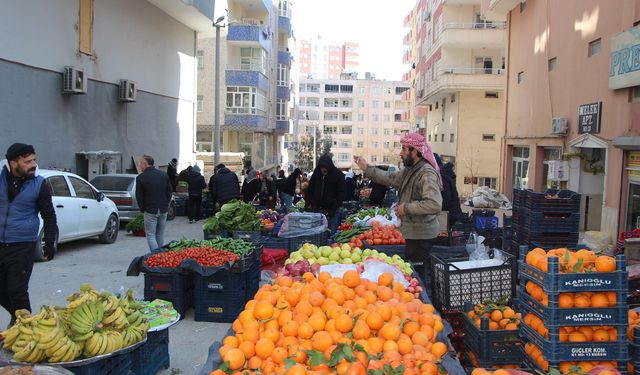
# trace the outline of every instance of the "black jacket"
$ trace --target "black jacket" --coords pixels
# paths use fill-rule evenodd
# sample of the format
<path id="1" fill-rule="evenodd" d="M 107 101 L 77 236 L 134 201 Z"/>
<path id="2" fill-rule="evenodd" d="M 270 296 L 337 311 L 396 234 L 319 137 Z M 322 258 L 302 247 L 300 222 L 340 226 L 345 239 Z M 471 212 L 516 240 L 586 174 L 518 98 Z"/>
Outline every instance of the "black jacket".
<path id="1" fill-rule="evenodd" d="M 345 178 L 343 173 L 335 167 L 331 158 L 327 155 L 323 155 L 319 160 L 318 164 L 313 173 L 308 185 L 306 197 L 308 197 L 306 204 L 307 209 L 318 212 L 326 211 L 330 216 L 334 216 L 337 208 L 341 206 L 345 196 Z M 328 171 L 327 175 L 323 175 L 321 171 L 321 167 L 326 167 Z"/>
<path id="2" fill-rule="evenodd" d="M 346 201 L 350 201 L 357 200 L 355 196 L 356 184 L 353 178 L 345 178 L 345 186 L 346 190 L 345 195 L 345 199 Z"/>
<path id="3" fill-rule="evenodd" d="M 292 196 L 296 194 L 295 192 L 297 180 L 299 179 L 302 174 L 301 170 L 297 168 L 296 168 L 286 179 L 283 184 L 281 191 L 287 194 Z"/>
<path id="4" fill-rule="evenodd" d="M 260 193 L 260 186 L 261 188 L 260 181 L 256 178 L 249 182 L 245 179 L 243 183 L 241 191 L 241 195 L 243 196 L 243 200 L 245 203 L 249 203 L 253 201 L 256 196 Z"/>
<path id="5" fill-rule="evenodd" d="M 188 190 L 188 194 L 191 196 L 202 196 L 202 190 L 207 186 L 204 177 L 198 172 L 192 170 L 187 177 L 187 181 L 189 185 Z"/>
<path id="6" fill-rule="evenodd" d="M 170 163 L 167 167 L 167 174 L 170 180 L 173 190 L 175 191 L 176 186 L 177 182 L 177 170 L 175 166 Z"/>
<path id="7" fill-rule="evenodd" d="M 442 166 L 440 171 L 443 183 L 442 198 L 442 211 L 449 211 L 449 215 L 456 215 L 463 214 L 460 205 L 460 201 L 456 186 L 456 176 L 451 163 L 447 163 Z"/>
<path id="8" fill-rule="evenodd" d="M 211 177 L 209 181 L 209 191 L 214 202 L 223 204 L 240 196 L 240 186 L 238 178 L 236 174 L 225 167 L 217 171 L 216 174 Z"/>
<path id="9" fill-rule="evenodd" d="M 384 185 L 371 181 L 369 185 L 371 189 L 369 200 L 371 205 L 382 205 L 384 201 L 388 187 Z"/>
<path id="10" fill-rule="evenodd" d="M 157 213 L 159 209 L 160 213 L 166 213 L 172 196 L 172 187 L 167 174 L 154 167 L 149 167 L 136 177 L 136 196 L 137 202 L 140 208 L 141 212 L 153 213 Z"/>

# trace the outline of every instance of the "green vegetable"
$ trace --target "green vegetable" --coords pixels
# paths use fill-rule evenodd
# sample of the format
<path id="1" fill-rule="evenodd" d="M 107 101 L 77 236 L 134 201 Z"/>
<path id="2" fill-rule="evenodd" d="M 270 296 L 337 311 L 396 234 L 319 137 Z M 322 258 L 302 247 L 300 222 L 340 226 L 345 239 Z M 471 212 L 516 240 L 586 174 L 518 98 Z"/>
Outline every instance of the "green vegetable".
<path id="1" fill-rule="evenodd" d="M 262 225 L 257 217 L 255 207 L 238 200 L 233 200 L 221 206 L 220 211 L 216 213 L 214 217 L 207 218 L 203 225 L 203 230 L 207 232 L 214 233 L 220 232 L 220 230 L 243 231 L 258 231 L 262 229 Z"/>
<path id="2" fill-rule="evenodd" d="M 371 229 L 371 227 L 367 226 L 357 226 L 359 227 L 354 227 L 348 230 L 342 231 L 337 235 L 336 234 L 335 241 L 338 243 L 345 243 L 349 242 L 350 239 Z"/>
<path id="3" fill-rule="evenodd" d="M 172 242 L 167 246 L 167 251 L 177 251 L 185 248 L 204 247 L 211 247 L 231 252 L 240 256 L 243 256 L 250 253 L 254 250 L 254 246 L 252 243 L 237 239 L 216 237 L 216 238 L 209 240 L 199 240 L 182 238 L 181 240 Z"/>
<path id="4" fill-rule="evenodd" d="M 126 224 L 125 229 L 128 232 L 132 232 L 138 230 L 144 230 L 144 214 L 140 213 L 131 221 Z"/>
<path id="5" fill-rule="evenodd" d="M 371 208 L 360 210 L 358 213 L 347 216 L 346 222 L 352 224 L 357 221 L 361 220 L 368 216 L 373 217 L 377 215 L 385 216 L 387 219 L 391 220 L 391 216 L 388 211 L 387 207 L 382 207 L 378 208 Z"/>

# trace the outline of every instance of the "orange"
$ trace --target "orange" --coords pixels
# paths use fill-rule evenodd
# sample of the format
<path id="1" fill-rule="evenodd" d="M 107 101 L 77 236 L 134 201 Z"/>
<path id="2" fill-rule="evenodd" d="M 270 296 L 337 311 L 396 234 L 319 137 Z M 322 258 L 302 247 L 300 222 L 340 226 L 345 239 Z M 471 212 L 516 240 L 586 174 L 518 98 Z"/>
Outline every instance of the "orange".
<path id="1" fill-rule="evenodd" d="M 378 278 L 378 284 L 382 286 L 390 286 L 394 280 L 394 278 L 392 274 L 387 272 L 383 272 Z"/>
<path id="2" fill-rule="evenodd" d="M 227 336 L 223 341 L 223 345 L 230 346 L 228 347 L 234 348 L 238 348 L 239 342 L 236 336 Z"/>
<path id="3" fill-rule="evenodd" d="M 574 300 L 572 294 L 568 293 L 560 293 L 559 296 L 559 307 L 562 308 L 572 308 L 574 305 Z"/>
<path id="4" fill-rule="evenodd" d="M 261 320 L 265 320 L 269 319 L 273 316 L 274 310 L 273 304 L 267 301 L 259 301 L 256 305 L 253 311 L 253 316 L 254 314 L 255 319 Z"/>
<path id="5" fill-rule="evenodd" d="M 309 318 L 308 322 L 312 327 L 314 331 L 315 332 L 320 331 L 324 329 L 326 323 L 326 319 L 324 314 L 322 313 L 315 313 Z"/>
<path id="6" fill-rule="evenodd" d="M 437 360 L 438 360 L 447 352 L 447 348 L 445 344 L 441 342 L 436 342 L 434 343 L 433 343 L 431 348 L 431 352 L 436 359 Z"/>
<path id="7" fill-rule="evenodd" d="M 587 340 L 586 336 L 581 332 L 579 331 L 574 331 L 569 334 L 569 341 L 572 342 L 586 342 Z"/>
<path id="8" fill-rule="evenodd" d="M 309 339 L 313 336 L 314 332 L 313 328 L 308 322 L 304 322 L 299 325 L 298 332 L 298 337 L 302 339 Z"/>
<path id="9" fill-rule="evenodd" d="M 368 325 L 362 320 L 358 320 L 353 329 L 353 338 L 357 340 L 363 339 L 367 339 L 371 335 L 371 331 Z"/>
<path id="10" fill-rule="evenodd" d="M 503 317 L 503 315 L 501 311 L 496 309 L 492 311 L 490 317 L 493 322 L 499 322 Z"/>
<path id="11" fill-rule="evenodd" d="M 281 347 L 276 347 L 273 351 L 271 355 L 271 359 L 276 363 L 279 364 L 283 364 L 288 355 L 288 351 L 285 348 Z"/>
<path id="12" fill-rule="evenodd" d="M 374 311 L 368 314 L 365 320 L 368 325 L 370 329 L 378 331 L 383 325 L 384 323 L 384 320 L 380 314 Z"/>
<path id="13" fill-rule="evenodd" d="M 381 286 L 377 289 L 376 293 L 378 297 L 381 301 L 389 301 L 393 296 L 393 291 L 389 288 L 385 286 Z"/>
<path id="14" fill-rule="evenodd" d="M 298 332 L 299 324 L 294 320 L 290 320 L 286 322 L 282 328 L 282 332 L 284 336 L 297 336 Z"/>
<path id="15" fill-rule="evenodd" d="M 292 366 L 287 370 L 286 369 L 285 375 L 304 375 L 308 374 L 306 368 L 301 364 L 299 363 Z"/>
<path id="16" fill-rule="evenodd" d="M 592 341 L 600 342 L 603 341 L 609 341 L 609 333 L 607 330 L 603 329 L 595 329 L 592 336 Z"/>
<path id="17" fill-rule="evenodd" d="M 600 308 L 609 306 L 609 301 L 606 294 L 602 293 L 594 293 L 591 297 L 591 307 Z"/>
<path id="18" fill-rule="evenodd" d="M 262 364 L 262 360 L 261 358 L 257 356 L 254 356 L 250 358 L 247 363 L 247 368 L 252 369 L 256 369 L 261 368 Z"/>
<path id="19" fill-rule="evenodd" d="M 275 344 L 270 340 L 265 338 L 259 339 L 255 346 L 256 355 L 262 359 L 266 359 L 270 357 L 272 353 L 275 348 Z"/>
<path id="20" fill-rule="evenodd" d="M 312 337 L 312 343 L 313 349 L 318 350 L 323 352 L 328 349 L 332 344 L 333 346 L 333 341 L 332 337 L 328 332 L 324 331 L 317 331 Z"/>
<path id="21" fill-rule="evenodd" d="M 313 306 L 321 306 L 325 299 L 325 298 L 324 294 L 318 291 L 314 291 L 310 293 L 309 298 L 309 303 Z"/>
<path id="22" fill-rule="evenodd" d="M 591 303 L 590 298 L 583 294 L 577 294 L 574 298 L 574 307 L 579 308 L 583 308 L 590 307 Z"/>
<path id="23" fill-rule="evenodd" d="M 595 261 L 595 266 L 597 271 L 600 272 L 614 272 L 616 269 L 616 260 L 612 257 L 604 255 L 600 256 L 598 256 Z"/>
<path id="24" fill-rule="evenodd" d="M 349 270 L 343 274 L 342 280 L 344 284 L 348 287 L 353 288 L 360 284 L 360 274 L 355 270 Z"/>
<path id="25" fill-rule="evenodd" d="M 353 327 L 353 318 L 352 318 L 346 314 L 340 314 L 335 320 L 335 328 L 339 331 L 343 333 L 346 333 L 351 331 Z"/>
<path id="26" fill-rule="evenodd" d="M 250 358 L 254 356 L 255 354 L 255 345 L 253 342 L 249 341 L 242 341 L 244 342 L 240 343 L 238 348 L 243 352 L 246 358 Z"/>
<path id="27" fill-rule="evenodd" d="M 234 348 L 228 351 L 223 357 L 223 361 L 229 363 L 229 369 L 234 370 L 240 369 L 244 366 L 246 359 L 244 353 L 240 349 Z"/>
<path id="28" fill-rule="evenodd" d="M 399 326 L 392 323 L 387 323 L 379 330 L 378 335 L 382 337 L 386 340 L 393 340 L 393 341 L 397 340 L 400 335 L 401 332 Z"/>

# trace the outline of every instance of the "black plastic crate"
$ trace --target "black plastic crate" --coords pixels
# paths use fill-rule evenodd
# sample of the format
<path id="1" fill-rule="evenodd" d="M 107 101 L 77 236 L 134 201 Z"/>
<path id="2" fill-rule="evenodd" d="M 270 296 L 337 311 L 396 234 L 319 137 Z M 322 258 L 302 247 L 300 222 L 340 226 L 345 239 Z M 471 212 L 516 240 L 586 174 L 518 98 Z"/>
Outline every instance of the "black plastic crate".
<path id="1" fill-rule="evenodd" d="M 232 292 L 212 293 L 208 291 L 200 292 L 195 292 L 195 308 L 194 321 L 220 322 L 229 323 L 233 322 L 244 308 L 246 301 L 246 294 L 244 289 L 240 292 Z"/>
<path id="2" fill-rule="evenodd" d="M 206 240 L 210 240 L 217 237 L 226 238 L 230 237 L 229 236 L 229 234 L 227 231 L 215 232 L 208 232 L 203 230 L 203 239 Z"/>
<path id="3" fill-rule="evenodd" d="M 580 202 L 581 198 L 580 194 L 569 190 L 549 189 L 541 193 L 528 190 L 526 191 L 525 208 L 532 210 L 539 211 L 568 212 L 580 212 Z M 555 196 L 556 194 L 559 198 L 546 198 L 546 196 Z"/>
<path id="4" fill-rule="evenodd" d="M 370 244 L 363 240 L 363 249 L 368 248 L 376 250 L 390 256 L 397 255 L 401 256 L 404 260 L 406 253 L 406 247 L 404 244 L 398 245 L 378 245 Z"/>
<path id="5" fill-rule="evenodd" d="M 263 247 L 263 248 L 278 249 L 288 249 L 288 238 L 279 237 L 263 236 L 262 239 L 261 243 Z"/>
<path id="6" fill-rule="evenodd" d="M 579 230 L 580 212 L 560 212 L 536 211 L 525 209 L 521 225 L 525 228 L 535 228 L 535 232 L 578 232 Z"/>
<path id="7" fill-rule="evenodd" d="M 534 231 L 520 230 L 516 229 L 516 239 L 521 242 L 526 243 L 538 243 L 550 247 L 561 246 L 562 244 L 573 243 L 577 243 L 579 238 L 579 232 L 577 231 L 569 232 L 571 231 Z"/>
<path id="8" fill-rule="evenodd" d="M 254 255 L 252 251 L 251 253 L 241 256 L 239 260 L 232 264 L 231 269 L 230 267 L 231 272 L 238 273 L 244 273 L 250 269 L 253 265 L 255 262 Z"/>
<path id="9" fill-rule="evenodd" d="M 310 243 L 319 246 L 323 246 L 327 245 L 330 235 L 330 231 L 325 231 L 314 235 L 308 235 L 288 238 L 287 249 L 289 253 L 296 251 L 306 243 Z"/>
<path id="10" fill-rule="evenodd" d="M 487 364 L 499 365 L 506 364 L 516 364 L 520 362 L 520 356 L 519 349 L 521 342 L 519 334 L 519 330 L 489 330 L 489 318 L 481 318 L 481 324 L 480 328 L 476 327 L 466 314 L 462 314 L 465 324 L 464 335 L 465 333 L 465 345 L 476 357 L 478 361 L 484 365 Z M 472 309 L 473 305 L 467 303 L 466 310 L 468 311 Z"/>
<path id="11" fill-rule="evenodd" d="M 193 276 L 189 273 L 164 273 L 146 272 L 144 275 L 144 286 L 145 290 L 161 292 L 176 293 L 180 293 L 193 288 Z"/>
<path id="12" fill-rule="evenodd" d="M 477 304 L 483 302 L 488 299 L 497 300 L 504 297 L 513 298 L 516 292 L 516 281 L 517 263 L 514 257 L 506 253 L 501 252 L 505 260 L 495 262 L 498 263 L 475 268 L 463 268 L 471 264 L 461 262 L 469 262 L 469 257 L 446 259 L 437 255 L 432 255 L 431 273 L 433 282 L 433 298 L 434 306 L 439 310 L 462 310 L 466 302 Z"/>
<path id="13" fill-rule="evenodd" d="M 521 350 L 522 366 L 531 369 L 531 373 L 537 373 L 538 370 L 540 373 L 544 373 L 542 369 L 538 366 L 536 362 L 532 360 L 529 356 L 524 350 L 524 344 Z M 627 370 L 627 361 L 617 361 L 617 370 L 620 374 L 625 375 L 629 374 Z M 560 363 L 565 361 L 561 361 L 555 360 L 557 361 L 549 361 L 549 368 L 553 368 L 557 369 Z M 590 361 L 588 360 L 578 360 L 578 362 L 583 361 Z"/>
<path id="14" fill-rule="evenodd" d="M 155 375 L 162 368 L 168 369 L 170 366 L 169 343 L 169 329 L 165 329 L 160 331 L 148 332 L 146 343 L 132 352 L 131 351 L 132 363 L 132 367 L 131 371 L 136 375 Z"/>
<path id="15" fill-rule="evenodd" d="M 244 292 L 246 283 L 246 275 L 247 271 L 241 273 L 233 272 L 224 269 L 220 269 L 215 273 L 209 276 L 204 276 L 199 274 L 195 274 L 194 281 L 195 285 L 194 290 L 195 294 L 204 292 L 221 295 L 228 293 L 237 294 L 241 292 Z"/>
<path id="16" fill-rule="evenodd" d="M 261 232 L 259 231 L 232 231 L 230 236 L 234 239 L 238 239 L 243 240 L 247 242 L 253 243 L 255 245 L 260 245 L 262 238 Z"/>
<path id="17" fill-rule="evenodd" d="M 72 372 L 76 375 L 117 375 L 130 374 L 132 367 L 132 358 L 129 353 L 125 353 L 103 359 L 89 364 L 76 367 L 67 367 L 66 369 Z"/>

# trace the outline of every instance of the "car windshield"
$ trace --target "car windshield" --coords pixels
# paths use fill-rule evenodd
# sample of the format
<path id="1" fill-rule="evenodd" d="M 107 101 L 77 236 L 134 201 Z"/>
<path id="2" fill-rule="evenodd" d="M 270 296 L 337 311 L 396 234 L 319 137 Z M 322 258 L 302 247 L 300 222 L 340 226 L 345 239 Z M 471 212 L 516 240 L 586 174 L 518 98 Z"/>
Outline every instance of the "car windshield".
<path id="1" fill-rule="evenodd" d="M 91 182 L 97 189 L 107 191 L 128 191 L 135 178 L 126 176 L 99 176 L 94 178 Z"/>

